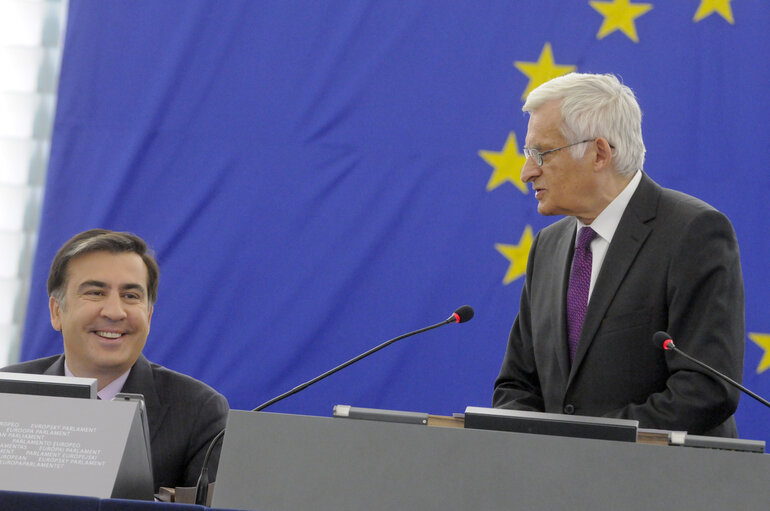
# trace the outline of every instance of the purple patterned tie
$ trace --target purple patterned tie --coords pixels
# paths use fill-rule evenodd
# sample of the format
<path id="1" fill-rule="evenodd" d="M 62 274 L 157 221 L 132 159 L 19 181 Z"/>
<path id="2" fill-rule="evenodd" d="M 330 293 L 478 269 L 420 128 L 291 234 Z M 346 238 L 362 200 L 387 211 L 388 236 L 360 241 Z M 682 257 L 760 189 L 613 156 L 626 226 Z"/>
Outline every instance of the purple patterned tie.
<path id="1" fill-rule="evenodd" d="M 575 249 L 568 287 L 566 307 L 567 315 L 568 344 L 569 348 L 570 362 L 574 359 L 587 306 L 592 270 L 592 253 L 590 249 L 590 243 L 596 236 L 596 232 L 589 227 L 583 227 L 580 231 Z"/>

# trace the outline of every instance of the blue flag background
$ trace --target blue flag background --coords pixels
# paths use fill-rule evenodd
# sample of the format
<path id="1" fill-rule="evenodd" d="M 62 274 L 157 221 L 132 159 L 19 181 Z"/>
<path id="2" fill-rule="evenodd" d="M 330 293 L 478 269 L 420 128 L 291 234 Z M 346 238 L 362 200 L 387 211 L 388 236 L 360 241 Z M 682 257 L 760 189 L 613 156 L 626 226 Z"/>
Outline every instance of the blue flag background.
<path id="1" fill-rule="evenodd" d="M 571 71 L 617 73 L 637 94 L 644 113 L 643 128 L 648 151 L 645 169 L 657 182 L 704 199 L 731 217 L 741 244 L 747 301 L 745 386 L 770 396 L 770 317 L 766 308 L 770 278 L 767 197 L 770 187 L 768 128 L 770 71 L 770 12 L 764 0 L 603 1 L 538 0 L 459 2 L 355 0 L 274 2 L 179 0 L 110 1 L 71 0 L 49 171 L 22 350 L 23 360 L 61 352 L 61 337 L 49 326 L 45 281 L 56 248 L 75 233 L 94 226 L 135 232 L 152 244 L 161 265 L 160 292 L 145 353 L 151 360 L 202 379 L 226 395 L 233 408 L 249 409 L 387 339 L 444 319 L 465 302 L 476 308 L 475 320 L 408 339 L 272 407 L 272 411 L 328 415 L 335 404 L 452 414 L 470 405 L 487 406 L 516 312 L 531 234 L 556 219 L 537 215 L 535 198 L 518 179 L 527 118 L 520 110 L 524 93 L 544 80 Z M 744 396 L 737 415 L 741 437 L 769 440 L 768 411 Z"/>

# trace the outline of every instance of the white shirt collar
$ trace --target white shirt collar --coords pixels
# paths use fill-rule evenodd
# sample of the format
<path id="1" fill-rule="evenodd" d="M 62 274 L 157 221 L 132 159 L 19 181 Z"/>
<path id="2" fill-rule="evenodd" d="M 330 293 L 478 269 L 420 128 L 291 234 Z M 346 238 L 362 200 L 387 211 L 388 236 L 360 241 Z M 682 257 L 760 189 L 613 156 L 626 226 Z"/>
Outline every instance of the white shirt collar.
<path id="1" fill-rule="evenodd" d="M 596 218 L 590 226 L 600 237 L 609 243 L 612 239 L 622 216 L 630 200 L 637 188 L 641 180 L 642 174 L 641 170 L 638 170 L 627 185 L 618 195 Z M 586 225 L 577 219 L 578 231 Z"/>
<path id="2" fill-rule="evenodd" d="M 122 389 L 130 373 L 131 369 L 130 369 L 102 389 L 98 391 L 97 395 L 102 400 L 112 400 Z M 76 376 L 71 371 L 68 366 L 66 359 L 65 358 L 64 368 L 65 376 L 72 377 Z"/>

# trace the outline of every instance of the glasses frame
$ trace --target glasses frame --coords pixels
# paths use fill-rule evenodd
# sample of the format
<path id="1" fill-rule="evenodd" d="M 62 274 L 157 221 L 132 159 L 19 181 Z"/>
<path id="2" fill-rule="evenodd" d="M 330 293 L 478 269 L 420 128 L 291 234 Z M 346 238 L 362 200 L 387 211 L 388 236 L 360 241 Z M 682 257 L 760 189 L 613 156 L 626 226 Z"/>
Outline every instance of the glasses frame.
<path id="1" fill-rule="evenodd" d="M 523 149 L 524 156 L 528 159 L 534 159 L 538 166 L 543 166 L 543 156 L 547 154 L 555 152 L 565 148 L 584 143 L 596 141 L 596 138 L 593 139 L 588 139 L 573 143 L 569 144 L 542 152 L 537 150 L 537 149 L 525 147 Z"/>

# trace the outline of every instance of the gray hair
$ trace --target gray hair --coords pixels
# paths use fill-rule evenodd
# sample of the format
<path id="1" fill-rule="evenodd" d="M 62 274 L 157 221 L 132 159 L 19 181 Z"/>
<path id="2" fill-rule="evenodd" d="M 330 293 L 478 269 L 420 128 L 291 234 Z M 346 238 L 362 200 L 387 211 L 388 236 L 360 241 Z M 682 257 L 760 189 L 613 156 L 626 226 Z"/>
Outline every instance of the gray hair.
<path id="1" fill-rule="evenodd" d="M 616 171 L 622 175 L 630 175 L 643 168 L 645 149 L 641 129 L 641 110 L 632 90 L 621 83 L 614 74 L 595 74 L 571 73 L 553 79 L 536 88 L 528 95 L 522 110 L 531 113 L 547 102 L 561 100 L 560 109 L 563 122 L 561 129 L 562 134 L 568 143 L 600 137 L 606 138 L 613 148 L 612 153 Z M 578 158 L 583 156 L 586 147 L 583 143 L 569 148 L 573 157 Z"/>

